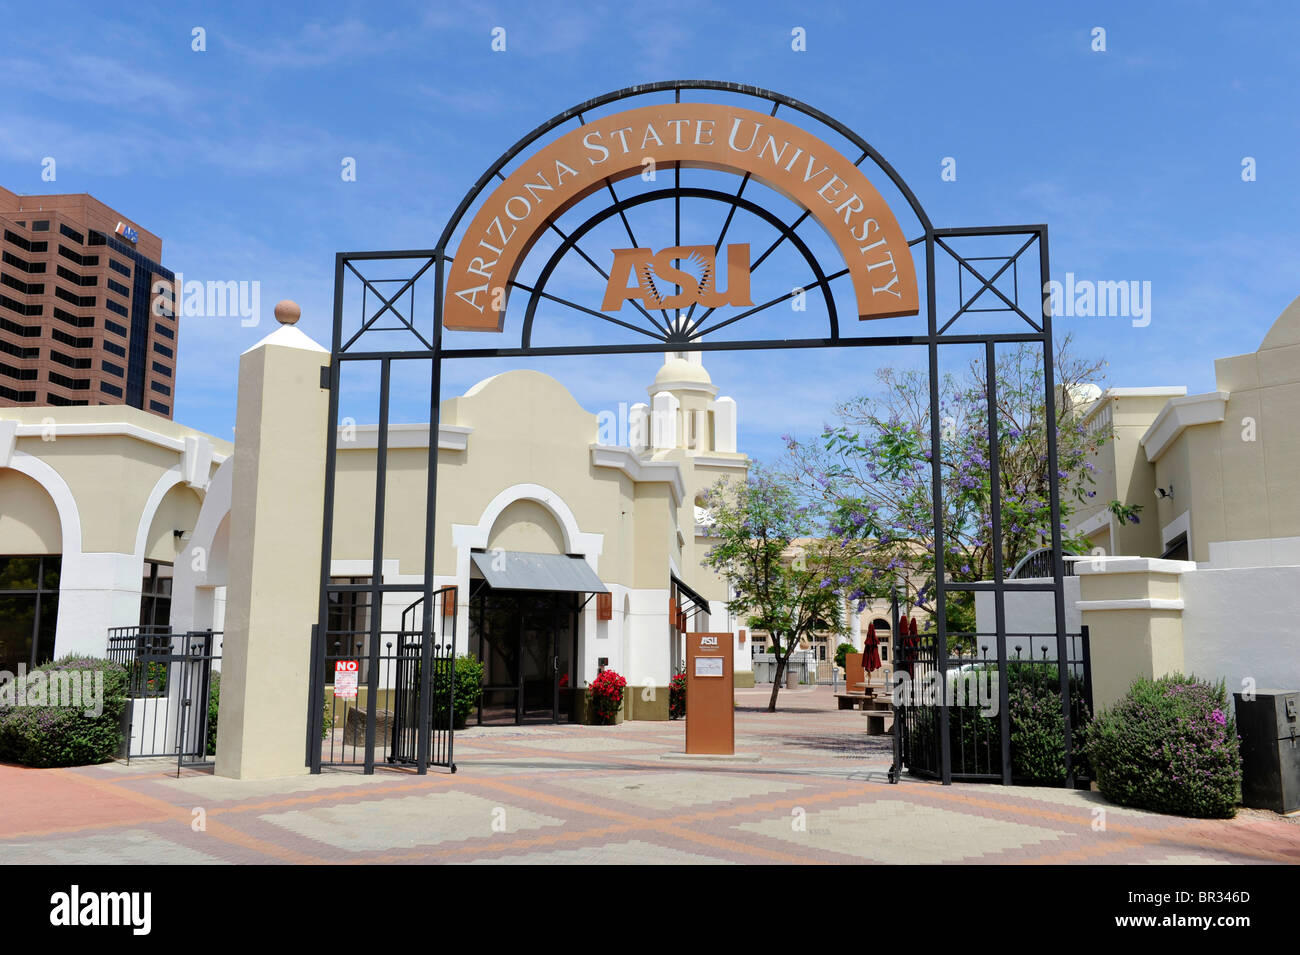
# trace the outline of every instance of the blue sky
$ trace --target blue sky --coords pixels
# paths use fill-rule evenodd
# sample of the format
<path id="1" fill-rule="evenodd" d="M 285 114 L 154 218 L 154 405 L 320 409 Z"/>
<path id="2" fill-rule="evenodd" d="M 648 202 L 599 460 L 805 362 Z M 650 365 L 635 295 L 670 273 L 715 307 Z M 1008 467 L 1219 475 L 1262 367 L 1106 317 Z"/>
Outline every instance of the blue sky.
<path id="1" fill-rule="evenodd" d="M 1151 282 L 1151 324 L 1139 329 L 1126 318 L 1061 318 L 1057 332 L 1073 332 L 1080 353 L 1107 359 L 1109 385 L 1186 385 L 1193 393 L 1214 387 L 1212 358 L 1254 350 L 1279 312 L 1300 292 L 1300 111 L 1300 14 L 1285 5 L 1143 4 L 684 4 L 452 4 L 223 4 L 219 11 L 191 4 L 2 4 L 0 184 L 20 193 L 89 192 L 163 237 L 165 264 L 193 279 L 261 282 L 262 323 L 249 329 L 234 318 L 184 318 L 180 336 L 177 420 L 225 438 L 232 434 L 237 355 L 272 329 L 271 305 L 284 297 L 302 303 L 304 331 L 327 343 L 334 252 L 344 249 L 430 248 L 462 193 L 503 150 L 544 119 L 592 96 L 635 83 L 687 77 L 729 80 L 769 88 L 806 101 L 854 128 L 902 173 L 938 227 L 1048 222 L 1054 277 Z M 743 449 L 770 458 L 783 432 L 812 433 L 840 401 L 869 388 L 873 369 L 899 355 L 842 351 L 721 355 L 706 360 L 718 386 L 739 401 Z M 659 360 L 644 357 L 544 363 L 593 412 L 641 399 Z M 502 366 L 466 361 L 445 373 L 448 396 Z M 57 159 L 57 182 L 41 182 L 43 158 Z M 339 176 L 343 156 L 358 162 L 355 183 Z M 506 28 L 506 52 L 491 51 L 492 29 Z M 956 159 L 957 180 L 941 180 L 942 158 Z M 793 28 L 806 30 L 807 51 L 791 50 Z M 1255 159 L 1257 180 L 1242 181 L 1243 157 Z M 206 51 L 191 50 L 193 28 L 206 30 Z M 1106 52 L 1092 50 L 1094 27 L 1106 30 Z"/>

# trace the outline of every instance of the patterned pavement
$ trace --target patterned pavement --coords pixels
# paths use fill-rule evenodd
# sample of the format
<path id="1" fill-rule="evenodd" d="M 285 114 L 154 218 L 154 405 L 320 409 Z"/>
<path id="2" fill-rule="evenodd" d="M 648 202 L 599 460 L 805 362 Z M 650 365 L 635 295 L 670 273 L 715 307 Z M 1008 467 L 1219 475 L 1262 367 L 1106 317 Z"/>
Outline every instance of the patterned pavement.
<path id="1" fill-rule="evenodd" d="M 683 723 L 626 723 L 616 727 L 544 726 L 470 729 L 456 735 L 457 773 L 343 772 L 248 783 L 195 772 L 176 778 L 174 764 L 154 760 L 56 771 L 0 766 L 0 863 L 630 863 L 663 864 L 718 863 L 1300 863 L 1300 820 L 1248 811 L 1229 821 L 1188 820 L 1110 806 L 1098 794 L 1049 789 L 937 784 L 908 779 L 888 786 L 889 738 L 866 736 L 863 713 L 837 710 L 826 687 L 782 692 L 780 713 L 764 713 L 767 690 L 737 691 L 737 750 L 762 756 L 758 762 L 681 762 L 662 755 L 683 750 Z"/>

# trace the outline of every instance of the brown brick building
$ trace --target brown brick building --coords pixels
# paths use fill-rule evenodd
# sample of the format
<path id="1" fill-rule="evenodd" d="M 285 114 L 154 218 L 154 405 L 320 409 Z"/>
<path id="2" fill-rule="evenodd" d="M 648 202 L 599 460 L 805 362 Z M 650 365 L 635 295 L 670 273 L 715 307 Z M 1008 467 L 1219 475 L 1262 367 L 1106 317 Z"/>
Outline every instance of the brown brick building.
<path id="1" fill-rule="evenodd" d="M 174 273 L 160 265 L 162 240 L 87 194 L 20 196 L 0 187 L 0 402 L 0 406 L 125 404 L 172 419 L 174 412 L 177 328 L 171 288 Z M 159 282 L 166 282 L 165 291 L 155 292 Z"/>

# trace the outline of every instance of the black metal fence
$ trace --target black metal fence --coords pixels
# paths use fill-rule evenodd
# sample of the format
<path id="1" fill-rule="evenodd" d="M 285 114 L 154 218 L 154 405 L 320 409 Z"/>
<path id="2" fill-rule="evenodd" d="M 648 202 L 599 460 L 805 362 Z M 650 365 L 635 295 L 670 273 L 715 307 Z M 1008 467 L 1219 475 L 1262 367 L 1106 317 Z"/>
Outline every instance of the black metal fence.
<path id="1" fill-rule="evenodd" d="M 897 690 L 895 696 L 897 734 L 902 766 L 916 777 L 942 779 L 942 726 L 946 721 L 953 781 L 1085 786 L 1092 777 L 1081 747 L 1081 732 L 1092 716 L 1092 688 L 1088 629 L 1084 626 L 1079 633 L 1066 635 L 1065 681 L 1069 689 L 1069 707 L 1062 706 L 1062 668 L 1057 659 L 1058 637 L 1054 634 L 1011 633 L 999 638 L 994 634 L 950 634 L 946 664 L 940 667 L 935 633 L 899 636 L 895 640 Z"/>
<path id="2" fill-rule="evenodd" d="M 404 610 L 400 630 L 328 630 L 322 641 L 316 636 L 317 677 L 324 690 L 314 707 L 310 766 L 316 772 L 323 767 L 359 768 L 372 773 L 377 762 L 413 767 L 420 773 L 430 764 L 453 768 L 454 680 L 457 588 L 453 586 L 437 590 L 426 641 L 423 597 Z"/>
<path id="3" fill-rule="evenodd" d="M 221 631 L 191 631 L 179 634 L 155 627 L 121 627 L 108 630 L 108 658 L 127 668 L 127 702 L 125 716 L 126 758 L 169 757 L 176 758 L 178 769 L 211 764 L 216 753 L 216 685 L 219 681 Z"/>

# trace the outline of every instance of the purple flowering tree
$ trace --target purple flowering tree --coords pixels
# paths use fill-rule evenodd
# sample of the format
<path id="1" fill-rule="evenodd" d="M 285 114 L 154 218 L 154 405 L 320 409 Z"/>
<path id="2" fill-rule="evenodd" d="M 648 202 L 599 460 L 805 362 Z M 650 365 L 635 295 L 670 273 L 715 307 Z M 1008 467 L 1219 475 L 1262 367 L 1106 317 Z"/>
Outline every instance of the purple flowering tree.
<path id="1" fill-rule="evenodd" d="M 928 375 L 923 371 L 886 369 L 878 371 L 879 392 L 849 400 L 837 408 L 837 420 L 811 441 L 787 437 L 787 455 L 780 471 L 801 493 L 831 515 L 827 530 L 845 547 L 856 546 L 865 569 L 848 595 L 859 600 L 888 596 L 894 586 L 906 605 L 932 614 L 935 572 Z M 986 376 L 983 360 L 973 361 L 964 373 L 945 376 L 940 385 L 940 443 L 945 562 L 949 580 L 983 581 L 993 577 L 991 485 Z M 1040 352 L 1031 345 L 1001 349 L 996 370 L 1003 564 L 1007 573 L 1028 553 L 1050 541 L 1051 521 L 1045 404 Z M 1062 534 L 1072 512 L 1094 494 L 1090 457 L 1110 435 L 1083 425 L 1079 386 L 1102 378 L 1103 363 L 1071 355 L 1067 336 L 1056 352 L 1056 415 Z M 951 633 L 971 633 L 976 629 L 973 594 L 948 591 L 947 624 Z M 1123 519 L 1136 521 L 1140 506 L 1127 507 L 1116 500 L 1110 508 Z M 1086 552 L 1086 540 L 1065 538 L 1066 552 Z"/>
<path id="2" fill-rule="evenodd" d="M 862 572 L 860 543 L 844 537 L 824 535 L 825 515 L 815 501 L 802 500 L 790 483 L 755 465 L 744 482 L 721 480 L 707 491 L 703 500 L 710 517 L 709 532 L 714 542 L 702 561 L 728 581 L 733 595 L 727 609 L 747 620 L 749 628 L 765 631 L 773 641 L 777 667 L 767 711 L 775 713 L 779 691 L 792 654 L 802 639 L 814 633 L 846 634 L 843 594 L 853 587 Z"/>

